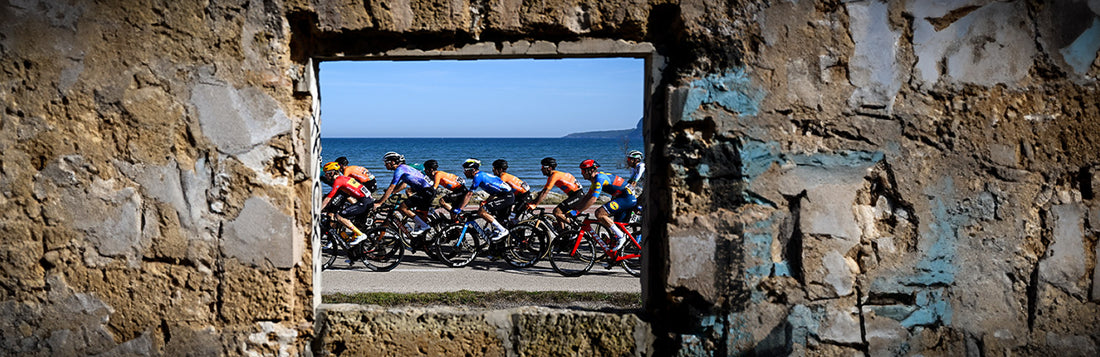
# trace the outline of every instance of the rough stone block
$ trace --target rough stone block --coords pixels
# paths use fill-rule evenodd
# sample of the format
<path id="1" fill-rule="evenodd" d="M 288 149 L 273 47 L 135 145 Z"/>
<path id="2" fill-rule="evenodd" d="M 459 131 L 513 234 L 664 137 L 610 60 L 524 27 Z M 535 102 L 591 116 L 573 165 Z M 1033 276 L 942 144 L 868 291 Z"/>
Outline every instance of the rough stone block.
<path id="1" fill-rule="evenodd" d="M 896 60 L 896 55 L 901 34 L 890 25 L 888 3 L 868 0 L 866 2 L 848 2 L 847 8 L 850 19 L 850 32 L 855 47 L 849 66 L 851 83 L 857 87 L 849 99 L 849 104 L 854 107 L 891 108 L 896 95 L 902 84 L 900 80 L 902 73 Z"/>
<path id="2" fill-rule="evenodd" d="M 66 209 L 74 227 L 86 233 L 88 238 L 96 248 L 99 254 L 108 257 L 128 257 L 132 259 L 140 255 L 143 249 L 142 240 L 141 198 L 132 187 L 115 188 L 116 181 L 95 179 L 90 185 L 86 197 L 84 192 L 74 192 L 61 197 L 62 204 Z"/>
<path id="3" fill-rule="evenodd" d="M 1091 337 L 1079 335 L 1064 335 L 1052 332 L 1046 332 L 1046 344 L 1050 351 L 1057 351 L 1060 356 L 1095 356 L 1100 355 L 1100 349 L 1098 349 L 1096 344 Z"/>
<path id="4" fill-rule="evenodd" d="M 840 344 L 844 344 L 849 345 L 862 343 L 862 335 L 859 318 L 859 310 L 852 304 L 850 305 L 844 304 L 842 299 L 835 304 L 826 305 L 826 316 L 819 331 L 819 337 L 824 341 Z"/>
<path id="5" fill-rule="evenodd" d="M 990 159 L 997 164 L 1010 167 L 1016 167 L 1019 162 L 1018 154 L 1015 146 L 999 144 L 994 143 L 989 145 L 990 155 Z"/>
<path id="6" fill-rule="evenodd" d="M 1064 204 L 1051 207 L 1054 222 L 1053 241 L 1039 264 L 1039 275 L 1042 280 L 1063 289 L 1073 295 L 1082 295 L 1084 291 L 1079 285 L 1080 280 L 1085 277 L 1086 269 L 1083 222 L 1085 209 L 1082 204 Z"/>
<path id="7" fill-rule="evenodd" d="M 898 319 L 877 315 L 874 308 L 865 306 L 863 309 L 863 317 L 865 322 L 866 334 L 866 338 L 868 345 L 868 351 L 870 356 L 892 356 L 901 355 L 903 343 L 910 337 L 907 329 L 901 325 Z"/>
<path id="8" fill-rule="evenodd" d="M 201 82 L 193 85 L 191 103 L 196 109 L 203 133 L 223 152 L 235 155 L 247 152 L 255 145 L 265 142 L 275 136 L 289 132 L 291 128 L 291 121 L 280 107 L 279 103 L 260 89 L 248 87 L 238 90 L 222 83 L 210 82 Z"/>
<path id="9" fill-rule="evenodd" d="M 284 213 L 261 197 L 252 197 L 246 200 L 242 210 L 236 219 L 225 224 L 223 235 L 223 250 L 227 256 L 236 258 L 246 264 L 251 264 L 255 266 L 264 266 L 265 262 L 269 262 L 276 268 L 289 268 L 294 266 L 298 261 L 301 252 L 295 249 L 292 217 Z"/>
<path id="10" fill-rule="evenodd" d="M 855 283 L 855 272 L 852 268 L 856 263 L 843 255 L 838 250 L 834 249 L 836 245 L 830 237 L 808 236 L 804 238 L 802 259 L 803 265 L 803 274 L 806 284 L 806 290 L 810 299 L 831 298 L 850 295 L 854 292 L 853 288 Z"/>
<path id="11" fill-rule="evenodd" d="M 866 167 L 834 167 L 796 166 L 783 173 L 777 178 L 775 191 L 785 196 L 795 196 L 805 191 L 806 197 L 801 201 L 799 227 L 804 234 L 828 235 L 849 241 L 851 245 L 857 244 L 861 236 L 861 230 L 853 209 L 856 193 L 865 186 Z M 762 191 L 773 191 L 761 186 Z M 751 186 L 756 191 L 757 185 Z"/>
<path id="12" fill-rule="evenodd" d="M 717 293 L 715 286 L 716 267 L 715 265 L 716 233 L 684 234 L 670 235 L 668 239 L 669 249 L 669 268 L 668 285 L 673 286 L 680 286 L 699 293 L 710 301 L 716 301 Z"/>
<path id="13" fill-rule="evenodd" d="M 944 75 L 951 82 L 976 84 L 990 86 L 1000 83 L 1012 85 L 1027 76 L 1037 52 L 1032 27 L 1018 24 L 1030 22 L 1026 4 L 1020 2 L 979 4 L 975 1 L 937 3 L 910 3 L 907 10 L 914 15 L 913 44 L 917 57 L 914 76 L 923 89 L 935 84 Z M 940 73 L 941 63 L 946 64 L 946 73 Z"/>
<path id="14" fill-rule="evenodd" d="M 457 55 L 468 56 L 489 56 L 496 55 L 499 53 L 494 42 L 482 42 L 480 43 L 470 44 L 458 49 L 456 52 Z"/>
<path id="15" fill-rule="evenodd" d="M 557 55 L 557 47 L 555 43 L 544 41 L 535 41 L 531 46 L 526 53 L 528 55 Z"/>

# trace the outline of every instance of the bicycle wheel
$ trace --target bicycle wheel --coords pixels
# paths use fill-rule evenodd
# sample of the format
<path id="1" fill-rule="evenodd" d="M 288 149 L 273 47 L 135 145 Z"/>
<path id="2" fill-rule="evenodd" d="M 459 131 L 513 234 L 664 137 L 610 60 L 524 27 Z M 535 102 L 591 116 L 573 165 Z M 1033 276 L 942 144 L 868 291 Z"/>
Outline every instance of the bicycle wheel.
<path id="1" fill-rule="evenodd" d="M 580 276 L 590 270 L 596 259 L 596 250 L 591 237 L 586 236 L 580 237 L 579 232 L 575 230 L 566 230 L 560 234 L 558 238 L 551 243 L 550 261 L 553 269 L 563 276 L 570 277 Z"/>
<path id="2" fill-rule="evenodd" d="M 322 263 L 320 268 L 323 270 L 331 269 L 338 255 L 336 252 L 338 248 L 338 243 L 332 241 L 330 234 L 326 233 L 322 233 L 320 254 Z"/>
<path id="3" fill-rule="evenodd" d="M 474 229 L 469 229 L 464 225 L 451 225 L 440 232 L 433 247 L 443 263 L 451 267 L 462 267 L 467 265 L 476 258 L 480 242 L 480 238 Z"/>
<path id="4" fill-rule="evenodd" d="M 399 265 L 405 250 L 400 238 L 400 234 L 397 229 L 387 224 L 370 230 L 365 233 L 368 238 L 357 247 L 352 249 L 361 249 L 366 266 L 375 271 L 389 271 Z"/>
<path id="5" fill-rule="evenodd" d="M 510 230 L 507 238 L 503 256 L 507 263 L 514 267 L 521 268 L 529 267 L 537 263 L 543 252 L 548 246 L 546 237 L 542 231 L 531 224 L 524 224 L 517 225 Z"/>
<path id="6" fill-rule="evenodd" d="M 618 254 L 621 257 L 627 258 L 619 261 L 623 269 L 633 276 L 638 277 L 641 275 L 642 260 L 641 256 L 642 252 L 641 247 L 641 230 L 640 223 L 629 225 L 630 233 L 634 239 L 629 238 Z"/>

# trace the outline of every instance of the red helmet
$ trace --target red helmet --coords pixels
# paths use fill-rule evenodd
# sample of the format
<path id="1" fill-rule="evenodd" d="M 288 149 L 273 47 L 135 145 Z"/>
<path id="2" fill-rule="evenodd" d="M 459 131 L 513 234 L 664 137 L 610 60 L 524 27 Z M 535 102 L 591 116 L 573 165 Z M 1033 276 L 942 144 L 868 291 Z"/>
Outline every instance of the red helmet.
<path id="1" fill-rule="evenodd" d="M 595 160 L 591 159 L 587 159 L 587 160 L 582 161 L 579 166 L 582 170 L 586 169 L 599 168 L 600 166 Z"/>

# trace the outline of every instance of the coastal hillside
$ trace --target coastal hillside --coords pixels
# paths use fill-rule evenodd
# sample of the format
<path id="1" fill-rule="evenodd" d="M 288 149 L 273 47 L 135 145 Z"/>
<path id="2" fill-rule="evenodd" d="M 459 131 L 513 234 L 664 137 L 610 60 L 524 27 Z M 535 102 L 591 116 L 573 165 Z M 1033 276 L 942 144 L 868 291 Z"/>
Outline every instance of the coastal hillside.
<path id="1" fill-rule="evenodd" d="M 595 131 L 572 133 L 564 136 L 563 138 L 589 138 L 612 139 L 621 138 L 625 137 L 629 139 L 636 139 L 641 140 L 642 136 L 642 119 L 639 120 L 635 128 L 631 129 L 613 130 Z"/>

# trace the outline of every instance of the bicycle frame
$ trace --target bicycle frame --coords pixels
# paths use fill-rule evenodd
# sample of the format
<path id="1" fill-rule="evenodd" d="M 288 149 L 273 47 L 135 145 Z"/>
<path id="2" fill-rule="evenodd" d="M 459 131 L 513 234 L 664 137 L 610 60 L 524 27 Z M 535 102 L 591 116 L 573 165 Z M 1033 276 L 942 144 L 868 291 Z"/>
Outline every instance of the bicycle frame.
<path id="1" fill-rule="evenodd" d="M 622 249 L 618 251 L 612 251 L 608 243 L 596 235 L 592 225 L 600 225 L 597 219 L 586 218 L 582 222 L 581 227 L 576 238 L 570 254 L 575 254 L 585 234 L 594 237 L 594 241 L 598 242 L 605 255 L 614 259 L 615 262 L 620 262 L 624 260 L 640 257 L 640 254 L 632 254 L 620 255 L 619 253 Z M 631 233 L 627 228 L 627 224 L 622 222 L 612 222 L 622 230 L 629 240 L 626 244 L 634 244 L 637 248 L 641 249 L 640 242 Z"/>

